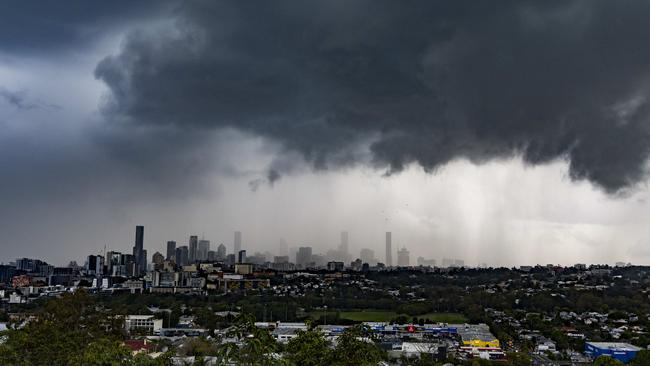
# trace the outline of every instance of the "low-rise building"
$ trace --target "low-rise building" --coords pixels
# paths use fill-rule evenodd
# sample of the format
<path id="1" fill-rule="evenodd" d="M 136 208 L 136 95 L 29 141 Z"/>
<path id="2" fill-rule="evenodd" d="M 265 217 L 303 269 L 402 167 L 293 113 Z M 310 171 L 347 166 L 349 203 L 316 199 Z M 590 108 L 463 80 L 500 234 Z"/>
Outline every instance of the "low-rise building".
<path id="1" fill-rule="evenodd" d="M 163 319 L 157 319 L 152 315 L 127 315 L 125 318 L 125 327 L 126 331 L 130 333 L 132 332 L 150 334 L 150 335 L 159 332 L 163 325 Z"/>

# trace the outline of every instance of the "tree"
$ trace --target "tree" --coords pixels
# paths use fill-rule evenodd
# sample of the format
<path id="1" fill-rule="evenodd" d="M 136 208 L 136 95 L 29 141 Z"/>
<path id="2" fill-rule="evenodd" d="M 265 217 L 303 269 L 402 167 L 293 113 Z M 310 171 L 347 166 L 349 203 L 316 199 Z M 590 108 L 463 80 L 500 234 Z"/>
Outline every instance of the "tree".
<path id="1" fill-rule="evenodd" d="M 88 345 L 83 352 L 72 364 L 87 366 L 113 366 L 130 365 L 134 363 L 129 349 L 123 346 L 120 342 L 107 339 L 101 339 Z"/>
<path id="2" fill-rule="evenodd" d="M 637 354 L 634 359 L 630 362 L 630 365 L 635 366 L 650 366 L 650 350 L 642 350 L 637 353 Z"/>
<path id="3" fill-rule="evenodd" d="M 297 337 L 292 339 L 287 345 L 286 349 L 288 361 L 295 365 L 313 366 L 324 365 L 328 365 L 332 356 L 331 353 L 330 344 L 325 338 L 321 332 L 315 329 L 311 329 L 306 331 L 299 331 Z"/>
<path id="4" fill-rule="evenodd" d="M 58 365 L 77 365 L 80 355 L 85 355 L 87 351 L 89 358 L 97 348 L 105 346 L 107 342 L 113 343 L 122 340 L 123 324 L 122 319 L 97 308 L 95 300 L 84 291 L 80 290 L 73 293 L 64 294 L 61 298 L 49 301 L 29 318 L 26 325 L 22 328 L 7 332 L 5 341 L 0 347 L 0 364 L 26 366 L 47 364 Z"/>
<path id="5" fill-rule="evenodd" d="M 602 355 L 604 356 L 600 356 L 594 361 L 593 366 L 623 366 L 624 364 L 610 356 L 608 356 Z"/>
<path id="6" fill-rule="evenodd" d="M 235 324 L 228 333 L 240 340 L 244 344 L 235 352 L 229 352 L 232 356 L 232 360 L 237 362 L 240 365 L 277 365 L 283 362 L 282 358 L 276 357 L 276 353 L 279 349 L 279 346 L 267 329 L 259 328 L 255 325 L 254 317 L 250 314 L 242 313 L 235 320 Z M 232 349 L 226 346 L 227 351 L 232 351 Z"/>
<path id="7" fill-rule="evenodd" d="M 508 363 L 513 366 L 527 366 L 531 365 L 531 360 L 527 353 L 521 352 L 513 352 L 507 354 Z"/>
<path id="8" fill-rule="evenodd" d="M 338 338 L 336 347 L 333 352 L 331 365 L 347 365 L 351 366 L 364 365 L 374 365 L 385 358 L 384 352 L 372 342 L 369 337 L 369 333 L 368 329 L 362 326 L 355 326 L 348 329 Z"/>

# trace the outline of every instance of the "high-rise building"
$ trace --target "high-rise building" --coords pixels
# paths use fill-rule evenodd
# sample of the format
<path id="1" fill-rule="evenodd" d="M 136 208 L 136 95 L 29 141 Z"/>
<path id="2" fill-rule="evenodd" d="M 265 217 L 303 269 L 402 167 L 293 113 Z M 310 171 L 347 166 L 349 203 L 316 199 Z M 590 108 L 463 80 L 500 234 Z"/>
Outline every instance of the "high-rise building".
<path id="1" fill-rule="evenodd" d="M 153 254 L 152 258 L 152 262 L 154 265 L 156 270 L 161 269 L 164 261 L 165 259 L 163 255 L 161 253 L 157 252 Z"/>
<path id="2" fill-rule="evenodd" d="M 374 251 L 370 249 L 366 248 L 362 248 L 360 252 L 360 259 L 361 259 L 363 263 L 367 263 L 372 265 L 376 264 L 377 260 L 376 262 Z"/>
<path id="3" fill-rule="evenodd" d="M 386 262 L 385 265 L 389 267 L 393 265 L 392 262 L 392 233 L 390 232 L 386 232 L 385 235 L 385 258 Z"/>
<path id="4" fill-rule="evenodd" d="M 312 260 L 312 248 L 310 247 L 299 247 L 297 252 L 296 255 L 296 266 L 301 269 L 306 269 L 309 264 Z"/>
<path id="5" fill-rule="evenodd" d="M 406 267 L 410 266 L 410 253 L 404 246 L 403 248 L 397 251 L 398 261 L 397 265 L 401 267 Z"/>
<path id="6" fill-rule="evenodd" d="M 227 252 L 226 248 L 224 244 L 219 244 L 216 251 L 217 261 L 224 261 L 226 258 Z"/>
<path id="7" fill-rule="evenodd" d="M 246 250 L 241 250 L 238 252 L 237 263 L 246 263 Z"/>
<path id="8" fill-rule="evenodd" d="M 133 254 L 135 266 L 134 275 L 140 275 L 146 271 L 147 264 L 147 260 L 145 252 L 143 247 L 144 239 L 144 226 L 136 226 L 135 244 L 133 248 Z"/>
<path id="9" fill-rule="evenodd" d="M 89 275 L 99 276 L 103 275 L 104 262 L 104 258 L 100 255 L 89 255 L 87 261 L 86 266 L 86 270 Z"/>
<path id="10" fill-rule="evenodd" d="M 289 256 L 284 255 L 282 256 L 274 256 L 274 263 L 288 263 L 289 261 Z"/>
<path id="11" fill-rule="evenodd" d="M 218 261 L 217 254 L 217 252 L 212 250 L 211 249 L 208 253 L 207 259 L 209 262 L 213 262 Z"/>
<path id="12" fill-rule="evenodd" d="M 197 260 L 204 261 L 208 260 L 208 253 L 210 250 L 210 242 L 211 241 L 202 239 L 203 240 L 199 240 L 198 245 Z"/>
<path id="13" fill-rule="evenodd" d="M 431 267 L 435 267 L 436 265 L 436 260 L 434 259 L 427 259 L 421 256 L 417 258 L 417 264 L 418 266 Z"/>
<path id="14" fill-rule="evenodd" d="M 340 242 L 339 247 L 339 251 L 340 251 L 346 255 L 349 253 L 349 235 L 347 231 L 342 231 L 341 234 Z"/>
<path id="15" fill-rule="evenodd" d="M 190 236 L 189 245 L 189 262 L 192 263 L 196 261 L 197 260 L 198 244 L 198 236 Z"/>
<path id="16" fill-rule="evenodd" d="M 167 245 L 166 258 L 168 260 L 173 260 L 175 255 L 176 246 L 176 242 L 174 241 L 167 241 Z"/>
<path id="17" fill-rule="evenodd" d="M 189 251 L 187 246 L 181 246 L 176 248 L 175 256 L 175 260 L 176 264 L 181 266 L 189 264 Z"/>
<path id="18" fill-rule="evenodd" d="M 234 234 L 234 254 L 237 255 L 242 249 L 242 235 L 240 231 L 235 231 Z"/>
<path id="19" fill-rule="evenodd" d="M 285 256 L 289 254 L 288 245 L 288 244 L 284 238 L 282 238 L 280 239 L 278 255 L 281 256 Z"/>

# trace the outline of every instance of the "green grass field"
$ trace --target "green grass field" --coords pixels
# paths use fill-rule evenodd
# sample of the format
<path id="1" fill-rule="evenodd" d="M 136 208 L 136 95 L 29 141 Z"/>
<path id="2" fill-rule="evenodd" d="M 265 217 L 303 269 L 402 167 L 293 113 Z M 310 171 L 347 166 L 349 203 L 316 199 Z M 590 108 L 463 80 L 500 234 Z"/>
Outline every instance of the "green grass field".
<path id="1" fill-rule="evenodd" d="M 361 322 L 387 322 L 395 318 L 400 315 L 395 312 L 389 311 L 384 311 L 366 310 L 364 311 L 343 311 L 339 312 L 340 318 Z M 429 313 L 422 315 L 416 317 L 420 318 L 431 319 L 433 322 L 456 323 L 463 323 L 468 320 L 461 314 L 457 313 Z M 309 314 L 313 318 L 317 318 L 323 315 L 324 311 L 316 311 Z M 327 314 L 334 315 L 335 311 L 329 309 Z M 414 317 L 403 314 L 409 321 Z"/>

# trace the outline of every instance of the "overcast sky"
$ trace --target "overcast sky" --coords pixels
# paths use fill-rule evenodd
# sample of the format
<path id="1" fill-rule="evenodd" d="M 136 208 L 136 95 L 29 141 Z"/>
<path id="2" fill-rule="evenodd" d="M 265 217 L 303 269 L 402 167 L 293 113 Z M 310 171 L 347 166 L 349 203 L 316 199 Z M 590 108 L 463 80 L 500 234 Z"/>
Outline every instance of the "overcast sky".
<path id="1" fill-rule="evenodd" d="M 171 239 L 184 245 L 195 234 L 232 249 L 233 230 L 243 231 L 243 246 L 250 251 L 278 251 L 282 237 L 292 247 L 311 245 L 318 253 L 337 246 L 341 229 L 349 231 L 352 251 L 370 247 L 382 261 L 384 231 L 393 231 L 393 245 L 410 249 L 412 264 L 417 257 L 463 259 L 469 264 L 510 265 L 632 262 L 650 264 L 650 191 L 648 187 L 650 132 L 650 1 L 372 1 L 352 0 L 294 1 L 128 1 L 94 2 L 8 1 L 0 4 L 0 262 L 35 256 L 60 266 L 107 249 L 131 251 L 136 225 L 145 225 L 145 247 L 151 255 Z"/>

